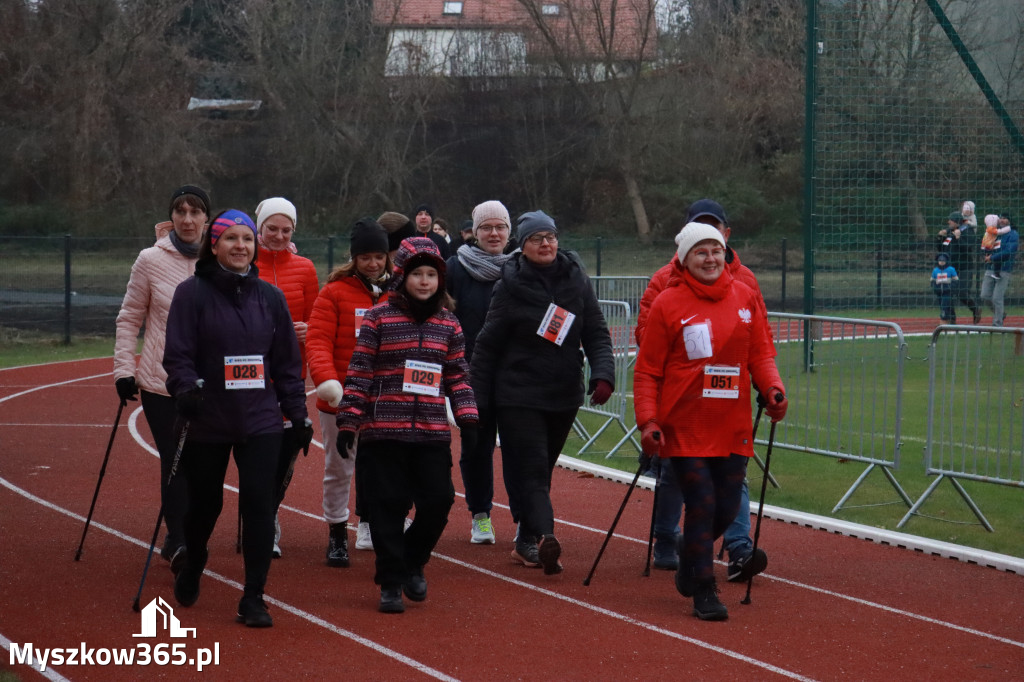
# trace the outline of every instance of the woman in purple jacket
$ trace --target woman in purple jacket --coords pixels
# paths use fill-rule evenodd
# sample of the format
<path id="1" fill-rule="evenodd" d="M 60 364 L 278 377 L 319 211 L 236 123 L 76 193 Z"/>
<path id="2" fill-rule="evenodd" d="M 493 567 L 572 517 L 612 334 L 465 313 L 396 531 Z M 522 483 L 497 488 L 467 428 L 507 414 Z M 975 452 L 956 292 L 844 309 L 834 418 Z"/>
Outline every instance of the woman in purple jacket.
<path id="1" fill-rule="evenodd" d="M 194 275 L 177 287 L 169 312 L 163 365 L 168 374 L 167 388 L 188 431 L 179 466 L 188 486 L 189 505 L 184 524 L 187 561 L 175 579 L 174 596 L 182 606 L 191 606 L 199 597 L 199 581 L 208 558 L 207 545 L 222 507 L 224 479 L 230 453 L 234 453 L 239 479 L 239 501 L 243 522 L 244 592 L 238 608 L 238 620 L 253 628 L 273 625 L 262 596 L 271 560 L 276 498 L 275 473 L 283 435 L 282 412 L 296 427 L 287 430 L 298 446 L 308 448 L 313 432 L 307 416 L 299 346 L 282 291 L 260 280 L 256 267 L 256 229 L 250 217 L 239 211 L 227 210 L 214 217 L 203 239 Z"/>

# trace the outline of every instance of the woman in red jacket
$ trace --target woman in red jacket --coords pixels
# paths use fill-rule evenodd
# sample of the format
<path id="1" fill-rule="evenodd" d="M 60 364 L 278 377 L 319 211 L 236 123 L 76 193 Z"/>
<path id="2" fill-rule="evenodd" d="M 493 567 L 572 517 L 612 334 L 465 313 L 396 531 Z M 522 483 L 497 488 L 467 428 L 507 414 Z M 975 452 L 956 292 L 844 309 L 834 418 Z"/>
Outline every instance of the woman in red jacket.
<path id="1" fill-rule="evenodd" d="M 653 303 L 638 355 L 634 380 L 636 421 L 641 427 L 643 451 L 669 459 L 687 504 L 678 550 L 680 562 L 675 581 L 678 592 L 694 600 L 694 615 L 703 620 L 723 620 L 729 615 L 719 598 L 713 571 L 713 545 L 736 516 L 748 460 L 753 454 L 750 390 L 751 378 L 764 391 L 769 404 L 765 411 L 774 422 L 784 418 L 787 406 L 783 384 L 774 362 L 775 350 L 758 293 L 732 276 L 725 267 L 725 242 L 719 231 L 710 225 L 689 222 L 676 238 L 678 262 L 665 289 Z"/>
<path id="2" fill-rule="evenodd" d="M 345 377 L 365 311 L 388 296 L 385 291 L 393 267 L 388 252 L 388 234 L 373 218 L 364 218 L 356 223 L 351 232 L 350 261 L 332 272 L 314 304 L 307 333 L 307 350 L 310 374 L 317 389 L 317 407 L 319 411 L 325 454 L 325 464 L 323 484 L 323 511 L 330 528 L 326 562 L 330 566 L 345 567 L 349 565 L 346 525 L 349 518 L 349 497 L 355 462 L 354 453 L 338 451 L 336 444 L 337 433 L 336 416 L 343 392 L 341 382 Z M 357 549 L 372 549 L 369 526 L 360 504 L 360 483 L 357 475 L 356 513 L 360 518 L 357 528 Z"/>
<path id="3" fill-rule="evenodd" d="M 257 237 L 259 245 L 257 263 L 260 279 L 274 285 L 284 293 L 299 345 L 302 358 L 302 379 L 306 377 L 306 357 L 305 344 L 307 325 L 319 288 L 316 270 L 312 261 L 297 254 L 297 249 L 291 240 L 296 226 L 296 210 L 291 201 L 281 197 L 274 197 L 263 200 L 257 207 L 256 214 Z M 280 505 L 291 476 L 291 470 L 298 452 L 289 450 L 281 453 L 278 473 Z M 275 538 L 273 550 L 274 559 L 281 556 L 280 542 L 281 530 L 278 519 L 275 514 Z M 286 438 L 282 441 L 287 445 L 292 439 Z"/>

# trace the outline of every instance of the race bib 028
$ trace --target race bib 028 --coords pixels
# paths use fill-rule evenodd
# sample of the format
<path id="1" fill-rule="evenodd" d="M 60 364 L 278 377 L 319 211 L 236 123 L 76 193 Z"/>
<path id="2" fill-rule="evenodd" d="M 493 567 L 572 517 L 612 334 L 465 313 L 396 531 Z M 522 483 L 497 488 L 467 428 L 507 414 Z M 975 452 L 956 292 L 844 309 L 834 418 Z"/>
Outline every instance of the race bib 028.
<path id="1" fill-rule="evenodd" d="M 225 388 L 229 390 L 252 389 L 265 389 L 265 374 L 264 359 L 262 355 L 249 355 L 247 356 L 225 356 L 224 360 L 225 380 Z"/>

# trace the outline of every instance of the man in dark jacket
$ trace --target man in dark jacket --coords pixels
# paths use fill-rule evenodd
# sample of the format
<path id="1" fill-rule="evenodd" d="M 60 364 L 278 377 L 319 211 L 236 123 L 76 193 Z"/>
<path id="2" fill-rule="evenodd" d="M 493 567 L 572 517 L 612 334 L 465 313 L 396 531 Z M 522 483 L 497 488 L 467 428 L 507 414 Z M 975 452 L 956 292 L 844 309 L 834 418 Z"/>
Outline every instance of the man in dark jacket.
<path id="1" fill-rule="evenodd" d="M 973 317 L 973 324 L 978 324 L 981 318 L 980 310 L 972 294 L 975 281 L 974 275 L 979 252 L 979 242 L 973 226 L 958 212 L 952 212 L 948 219 L 948 228 L 938 231 L 937 242 L 937 252 L 949 253 L 949 263 L 959 275 L 959 281 L 953 291 L 953 298 L 958 299 L 971 310 Z M 955 307 L 953 313 L 955 318 Z"/>
<path id="2" fill-rule="evenodd" d="M 443 259 L 447 260 L 451 254 L 451 250 L 447 242 L 443 236 L 434 232 L 433 228 L 435 217 L 433 208 L 429 205 L 424 203 L 417 206 L 413 212 L 413 220 L 418 236 L 426 237 L 432 240 L 438 248 Z"/>
<path id="3" fill-rule="evenodd" d="M 1010 231 L 1001 237 L 995 249 L 985 257 L 986 270 L 981 289 L 980 298 L 993 306 L 993 326 L 1002 326 L 1005 320 L 1004 299 L 1012 275 L 1019 246 L 1019 235 L 1017 230 L 1012 227 L 1009 214 L 1003 212 L 999 217 L 999 227 L 1011 227 Z M 1001 263 L 1001 271 L 998 277 L 994 276 L 993 264 Z"/>

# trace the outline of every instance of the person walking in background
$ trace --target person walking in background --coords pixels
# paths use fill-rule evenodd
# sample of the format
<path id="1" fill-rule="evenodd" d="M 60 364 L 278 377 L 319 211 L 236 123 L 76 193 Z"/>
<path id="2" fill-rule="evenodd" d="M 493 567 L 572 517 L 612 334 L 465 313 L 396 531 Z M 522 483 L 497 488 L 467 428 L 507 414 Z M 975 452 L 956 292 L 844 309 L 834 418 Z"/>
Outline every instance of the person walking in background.
<path id="1" fill-rule="evenodd" d="M 417 236 L 417 231 L 412 221 L 405 215 L 397 212 L 387 211 L 378 216 L 377 221 L 385 230 L 388 236 L 388 252 L 390 257 L 393 262 L 401 243 L 406 239 L 412 237 Z"/>
<path id="2" fill-rule="evenodd" d="M 972 324 L 978 324 L 981 318 L 980 311 L 972 294 L 974 280 L 975 262 L 979 257 L 978 241 L 974 229 L 964 218 L 961 213 L 954 212 L 949 215 L 946 228 L 937 233 L 937 252 L 949 253 L 949 264 L 958 272 L 959 280 L 952 290 L 952 299 L 958 299 L 972 311 Z M 955 318 L 955 306 L 952 314 Z"/>
<path id="3" fill-rule="evenodd" d="M 985 232 L 982 236 L 981 243 L 981 248 L 986 257 L 992 254 L 1000 245 L 1000 240 L 1002 236 L 1010 232 L 1011 228 L 1008 220 L 1001 219 L 999 215 L 989 214 L 984 217 Z M 997 260 L 995 261 L 985 260 L 991 267 L 986 267 L 987 272 L 986 275 L 994 279 L 999 279 L 1001 274 L 1001 262 Z"/>
<path id="4" fill-rule="evenodd" d="M 435 223 L 435 215 L 434 210 L 431 205 L 424 203 L 417 206 L 412 213 L 414 225 L 418 236 L 429 238 L 437 246 L 442 257 L 446 260 L 450 257 L 451 251 L 447 240 L 440 234 L 434 231 L 433 227 Z"/>
<path id="5" fill-rule="evenodd" d="M 344 394 L 337 416 L 339 453 L 352 448 L 358 433 L 360 444 L 358 467 L 363 469 L 376 562 L 375 582 L 382 589 L 378 609 L 386 613 L 404 612 L 403 592 L 411 601 L 420 602 L 428 597 L 424 568 L 447 523 L 448 514 L 455 498 L 451 474 L 452 460 L 445 397 L 450 397 L 455 418 L 462 430 L 463 442 L 473 446 L 471 435 L 476 430 L 478 415 L 464 357 L 464 338 L 457 318 L 449 311 L 450 303 L 444 284 L 446 265 L 435 245 L 427 238 L 415 237 L 403 241 L 396 256 L 388 300 L 366 311 L 344 383 Z M 404 519 L 414 504 L 416 512 L 413 522 L 403 534 Z"/>
<path id="6" fill-rule="evenodd" d="M 982 300 L 990 303 L 993 309 L 993 326 L 1003 326 L 1005 319 L 1004 300 L 1015 265 L 1016 258 L 1019 248 L 1019 233 L 1012 225 L 1010 215 L 1002 212 L 999 216 L 998 228 L 1010 228 L 1006 233 L 1002 235 L 998 246 L 985 256 L 986 270 L 986 275 L 983 280 L 980 296 Z M 1001 269 L 999 277 L 991 276 L 998 265 Z"/>
<path id="7" fill-rule="evenodd" d="M 667 459 L 685 499 L 685 512 L 675 583 L 681 595 L 693 598 L 695 616 L 703 620 L 725 620 L 729 613 L 718 598 L 713 569 L 713 543 L 736 518 L 748 459 L 753 455 L 750 389 L 752 380 L 766 394 L 766 413 L 774 422 L 783 418 L 786 411 L 785 389 L 774 362 L 775 351 L 759 294 L 732 276 L 725 265 L 726 243 L 719 230 L 709 224 L 688 223 L 676 237 L 678 261 L 664 291 L 654 300 L 638 353 L 634 376 L 636 423 L 640 426 L 643 451 Z"/>
<path id="8" fill-rule="evenodd" d="M 558 250 L 558 231 L 553 219 L 540 210 L 521 214 L 516 224 L 521 248 L 505 263 L 473 351 L 471 378 L 477 401 L 485 413 L 495 413 L 501 439 L 504 480 L 514 520 L 520 524 L 511 559 L 528 567 L 543 566 L 545 574 L 561 573 L 561 546 L 554 533 L 554 513 L 551 498 L 551 475 L 584 397 L 583 374 L 584 352 L 592 367 L 589 389 L 592 405 L 605 404 L 614 390 L 614 360 L 610 335 L 589 279 L 575 253 Z"/>
<path id="9" fill-rule="evenodd" d="M 950 266 L 948 254 L 941 253 L 936 256 L 936 264 L 931 273 L 930 282 L 934 292 L 939 302 L 940 310 L 940 319 L 956 325 L 956 319 L 951 300 L 951 292 L 958 279 L 957 271 Z"/>
<path id="10" fill-rule="evenodd" d="M 357 464 L 357 452 L 337 450 L 337 411 L 343 395 L 343 382 L 357 341 L 362 320 L 367 310 L 387 297 L 386 289 L 393 269 L 388 252 L 388 235 L 373 218 L 363 218 L 352 227 L 350 239 L 350 261 L 332 272 L 316 300 L 310 317 L 307 344 L 310 375 L 315 385 L 325 456 L 323 486 L 323 513 L 329 527 L 326 561 L 329 566 L 346 567 L 350 564 L 347 540 L 351 483 Z M 356 476 L 357 546 L 361 549 L 373 549 L 362 483 L 363 477 L 360 471 Z M 358 442 L 352 450 L 358 451 Z"/>
<path id="11" fill-rule="evenodd" d="M 157 241 L 153 246 L 141 251 L 132 268 L 125 295 L 116 320 L 116 337 L 114 353 L 114 371 L 115 385 L 120 401 L 133 400 L 140 393 L 144 413 L 160 456 L 160 486 L 166 534 L 160 554 L 177 574 L 186 559 L 183 523 L 188 501 L 184 478 L 177 477 L 168 482 L 177 442 L 174 432 L 175 404 L 165 385 L 167 375 L 162 365 L 167 319 L 175 288 L 192 275 L 209 214 L 210 201 L 205 189 L 192 185 L 185 185 L 172 192 L 169 210 L 170 221 L 158 223 L 155 228 Z M 137 335 L 144 326 L 145 332 L 142 353 L 136 366 Z"/>
<path id="12" fill-rule="evenodd" d="M 257 236 L 255 223 L 242 211 L 227 210 L 214 217 L 202 243 L 194 275 L 177 287 L 170 308 L 163 365 L 168 375 L 167 387 L 188 430 L 179 468 L 187 483 L 189 503 L 184 525 L 187 560 L 175 579 L 174 596 L 182 606 L 192 606 L 199 597 L 201 576 L 208 558 L 207 544 L 222 508 L 224 480 L 229 457 L 233 451 L 239 479 L 239 505 L 243 521 L 244 588 L 236 619 L 251 627 L 270 627 L 273 622 L 263 598 L 272 553 L 278 490 L 277 472 L 283 437 L 291 439 L 294 449 L 308 449 L 313 433 L 307 417 L 299 346 L 283 293 L 260 279 L 256 268 Z M 286 436 L 282 415 L 293 423 Z"/>
<path id="13" fill-rule="evenodd" d="M 472 212 L 473 242 L 460 247 L 454 256 L 448 259 L 446 285 L 449 293 L 455 301 L 454 311 L 461 324 L 465 338 L 467 362 L 471 363 L 476 339 L 484 323 L 495 283 L 500 279 L 503 266 L 511 256 L 504 253 L 512 229 L 508 211 L 501 202 L 492 200 L 477 205 Z M 471 544 L 494 544 L 496 539 L 490 514 L 493 500 L 493 459 L 498 425 L 491 407 L 478 405 L 480 412 L 476 447 L 472 450 L 462 443 L 459 464 L 465 491 L 466 504 L 471 515 Z"/>
<path id="14" fill-rule="evenodd" d="M 256 210 L 256 225 L 259 245 L 257 263 L 260 278 L 278 288 L 284 293 L 302 356 L 302 379 L 306 377 L 305 344 L 308 321 L 319 289 L 316 268 L 310 259 L 298 255 L 292 239 L 297 222 L 296 207 L 288 200 L 281 197 L 273 197 L 261 201 Z M 282 440 L 290 449 L 282 452 L 278 467 L 279 492 L 278 506 L 282 502 L 289 483 L 298 452 L 291 448 L 292 438 Z M 276 559 L 281 556 L 280 541 L 281 529 L 278 517 L 275 512 L 275 535 L 273 555 Z M 285 424 L 286 430 L 292 424 Z"/>
<path id="15" fill-rule="evenodd" d="M 674 472 L 669 467 L 663 466 L 658 469 L 658 491 L 654 525 L 654 567 L 665 570 L 676 570 L 678 566 L 678 538 L 684 500 Z M 766 552 L 760 546 L 755 553 L 750 535 L 750 512 L 748 483 L 745 477 L 741 485 L 740 505 L 736 517 L 724 532 L 724 541 L 729 557 L 727 580 L 742 583 L 765 570 L 768 561 Z M 725 243 L 725 269 L 734 277 L 757 293 L 756 299 L 763 316 L 768 315 L 758 282 L 752 271 L 741 263 L 738 255 L 728 244 L 731 231 L 725 211 L 719 203 L 710 199 L 701 199 L 688 206 L 686 224 L 697 223 L 713 226 L 719 231 Z M 678 253 L 670 261 L 653 275 L 640 301 L 638 317 L 634 335 L 639 346 L 646 333 L 647 323 L 653 303 L 681 267 Z"/>

